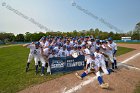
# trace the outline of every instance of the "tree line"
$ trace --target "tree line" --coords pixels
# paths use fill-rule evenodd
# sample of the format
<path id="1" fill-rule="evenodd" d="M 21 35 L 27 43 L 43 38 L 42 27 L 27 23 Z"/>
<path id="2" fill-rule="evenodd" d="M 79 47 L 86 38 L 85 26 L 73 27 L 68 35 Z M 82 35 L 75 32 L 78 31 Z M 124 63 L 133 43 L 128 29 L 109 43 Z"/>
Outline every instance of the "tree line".
<path id="1" fill-rule="evenodd" d="M 111 32 L 104 32 L 100 30 L 97 28 L 98 29 L 93 30 L 95 29 L 85 30 L 79 31 L 75 30 L 71 32 L 63 32 L 59 31 L 55 32 L 50 32 L 42 33 L 44 32 L 33 33 L 27 32 L 24 34 L 19 34 L 15 35 L 12 33 L 1 32 L 0 35 L 0 41 L 3 42 L 7 43 L 10 42 L 28 42 L 37 41 L 43 36 L 56 36 L 67 37 L 86 36 L 93 36 L 95 38 L 97 37 L 101 39 L 105 39 L 109 37 L 111 37 L 115 40 L 121 40 L 121 37 L 124 37 L 131 36 L 133 40 L 140 40 L 140 34 L 138 30 L 134 31 L 131 31 L 127 33 L 119 33 L 115 32 L 117 33 Z"/>

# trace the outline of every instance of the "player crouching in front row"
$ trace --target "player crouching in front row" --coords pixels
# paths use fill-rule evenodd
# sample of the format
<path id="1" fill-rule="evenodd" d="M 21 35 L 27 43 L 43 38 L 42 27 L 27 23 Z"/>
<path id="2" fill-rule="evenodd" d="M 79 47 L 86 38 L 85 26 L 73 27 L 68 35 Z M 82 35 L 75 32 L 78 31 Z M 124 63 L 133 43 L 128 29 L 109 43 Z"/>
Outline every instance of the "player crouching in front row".
<path id="1" fill-rule="evenodd" d="M 101 88 L 105 89 L 109 88 L 109 84 L 104 82 L 102 77 L 101 74 L 100 70 L 101 66 L 101 62 L 96 58 L 94 54 L 92 54 L 90 55 L 91 59 L 89 63 L 90 64 L 89 68 L 80 75 L 78 73 L 74 74 L 80 79 L 82 79 L 86 76 L 91 72 L 94 72 L 96 74 L 98 82 L 99 82 Z M 107 74 L 106 72 L 105 74 Z"/>
<path id="2" fill-rule="evenodd" d="M 41 61 L 42 65 L 41 74 L 42 77 L 44 75 L 45 61 L 42 55 L 43 55 L 43 50 L 40 46 L 40 42 L 35 42 L 35 44 L 26 44 L 22 46 L 29 48 L 30 48 L 30 51 L 27 64 L 26 69 L 26 73 L 29 69 L 29 65 L 32 59 L 34 58 L 35 63 L 36 75 L 38 72 L 38 61 Z"/>

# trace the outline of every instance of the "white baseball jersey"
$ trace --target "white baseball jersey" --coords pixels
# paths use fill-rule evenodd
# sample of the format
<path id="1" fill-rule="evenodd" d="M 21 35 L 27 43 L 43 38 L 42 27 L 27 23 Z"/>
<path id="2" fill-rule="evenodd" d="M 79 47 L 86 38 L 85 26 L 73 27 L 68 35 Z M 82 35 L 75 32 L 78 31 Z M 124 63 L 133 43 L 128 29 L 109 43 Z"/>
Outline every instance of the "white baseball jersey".
<path id="1" fill-rule="evenodd" d="M 113 42 L 110 44 L 109 42 L 110 47 L 112 48 L 112 52 L 114 52 L 114 50 L 117 50 L 117 44 Z"/>
<path id="2" fill-rule="evenodd" d="M 35 45 L 30 45 L 26 47 L 29 48 L 30 48 L 30 53 L 34 55 L 35 56 L 40 56 L 41 54 L 41 48 L 40 47 L 38 48 L 35 47 Z"/>
<path id="3" fill-rule="evenodd" d="M 66 50 L 61 50 L 58 52 L 58 56 L 63 57 L 69 56 L 69 52 Z"/>
<path id="4" fill-rule="evenodd" d="M 49 54 L 49 48 L 45 48 L 44 50 L 43 48 L 44 54 L 44 55 L 48 56 Z"/>
<path id="5" fill-rule="evenodd" d="M 94 54 L 96 58 L 100 61 L 102 66 L 105 66 L 105 62 L 104 55 L 100 53 L 95 52 Z"/>
<path id="6" fill-rule="evenodd" d="M 49 46 L 49 42 L 47 40 L 45 43 L 45 47 L 48 46 Z"/>

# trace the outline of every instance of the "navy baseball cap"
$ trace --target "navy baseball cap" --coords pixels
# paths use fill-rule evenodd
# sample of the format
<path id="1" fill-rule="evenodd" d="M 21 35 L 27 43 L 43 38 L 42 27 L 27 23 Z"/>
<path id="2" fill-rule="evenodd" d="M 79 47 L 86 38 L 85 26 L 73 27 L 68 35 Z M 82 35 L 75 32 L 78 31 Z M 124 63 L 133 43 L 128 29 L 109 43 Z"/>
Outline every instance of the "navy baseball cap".
<path id="1" fill-rule="evenodd" d="M 96 43 L 100 43 L 100 40 L 98 39 L 97 38 Z"/>
<path id="2" fill-rule="evenodd" d="M 91 37 L 91 41 L 94 41 L 96 39 L 92 38 Z"/>
<path id="3" fill-rule="evenodd" d="M 103 39 L 102 43 L 106 43 L 108 41 L 104 40 Z"/>
<path id="4" fill-rule="evenodd" d="M 100 50 L 100 47 L 96 47 L 96 50 Z"/>
<path id="5" fill-rule="evenodd" d="M 39 46 L 40 44 L 40 42 L 34 42 L 36 43 L 34 44 Z"/>
<path id="6" fill-rule="evenodd" d="M 112 41 L 113 40 L 111 36 L 110 38 L 109 36 L 108 41 Z"/>
<path id="7" fill-rule="evenodd" d="M 92 54 L 89 55 L 91 56 L 95 56 L 93 52 Z"/>
<path id="8" fill-rule="evenodd" d="M 49 46 L 49 49 L 53 49 L 53 46 Z"/>

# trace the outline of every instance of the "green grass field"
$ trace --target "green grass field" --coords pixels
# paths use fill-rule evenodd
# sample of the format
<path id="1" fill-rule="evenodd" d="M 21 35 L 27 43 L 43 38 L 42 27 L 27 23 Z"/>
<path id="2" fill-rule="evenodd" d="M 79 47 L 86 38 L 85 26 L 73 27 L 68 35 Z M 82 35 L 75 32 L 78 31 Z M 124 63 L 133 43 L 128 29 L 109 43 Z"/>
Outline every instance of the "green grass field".
<path id="1" fill-rule="evenodd" d="M 118 47 L 117 56 L 119 56 L 128 52 L 135 50 L 136 49 L 122 47 Z"/>
<path id="2" fill-rule="evenodd" d="M 14 93 L 23 89 L 30 86 L 44 82 L 57 78 L 64 75 L 64 74 L 49 75 L 49 74 L 46 75 L 42 77 L 38 74 L 39 75 L 35 75 L 34 64 L 34 62 L 32 62 L 30 66 L 30 70 L 27 74 L 25 71 L 25 68 L 28 55 L 29 51 L 29 49 L 24 48 L 21 46 L 12 46 L 10 47 L 0 48 L 0 93 Z M 128 48 L 118 47 L 118 51 L 117 55 L 119 55 L 124 54 L 133 50 L 133 49 Z"/>
<path id="3" fill-rule="evenodd" d="M 140 81 L 136 86 L 136 88 L 134 92 L 135 93 L 140 93 Z"/>

